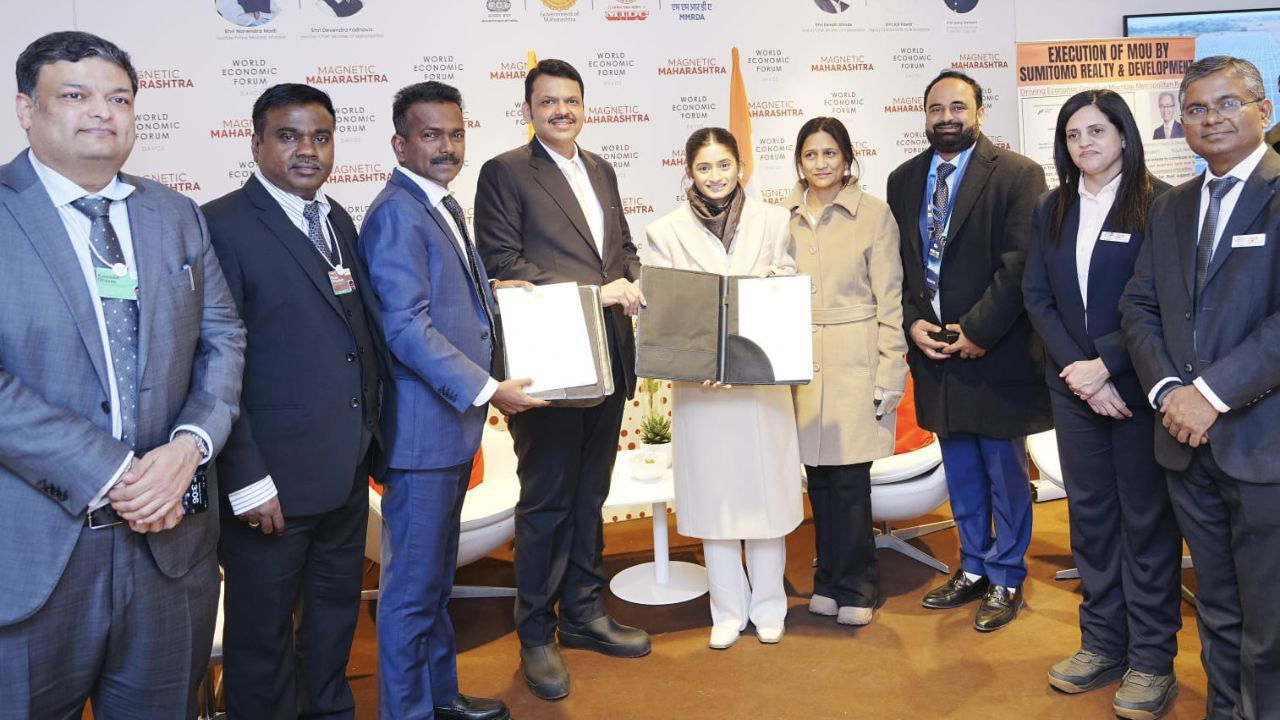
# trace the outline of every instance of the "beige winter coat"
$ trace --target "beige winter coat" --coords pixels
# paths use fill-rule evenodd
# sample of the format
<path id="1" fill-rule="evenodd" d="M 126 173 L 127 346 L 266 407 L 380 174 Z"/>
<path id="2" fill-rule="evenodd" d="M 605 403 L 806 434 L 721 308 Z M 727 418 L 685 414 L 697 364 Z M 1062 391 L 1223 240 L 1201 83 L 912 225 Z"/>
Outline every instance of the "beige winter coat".
<path id="1" fill-rule="evenodd" d="M 798 271 L 813 278 L 813 382 L 793 388 L 801 458 L 805 465 L 843 465 L 870 461 L 893 454 L 895 438 L 895 414 L 887 414 L 879 421 L 875 421 L 874 388 L 900 392 L 905 388 L 907 368 L 904 357 L 907 347 L 902 325 L 902 272 L 897 225 L 886 203 L 863 192 L 856 183 L 843 189 L 832 204 L 823 209 L 814 227 L 805 204 L 803 187 L 799 182 L 785 205 L 791 211 L 790 228 Z"/>

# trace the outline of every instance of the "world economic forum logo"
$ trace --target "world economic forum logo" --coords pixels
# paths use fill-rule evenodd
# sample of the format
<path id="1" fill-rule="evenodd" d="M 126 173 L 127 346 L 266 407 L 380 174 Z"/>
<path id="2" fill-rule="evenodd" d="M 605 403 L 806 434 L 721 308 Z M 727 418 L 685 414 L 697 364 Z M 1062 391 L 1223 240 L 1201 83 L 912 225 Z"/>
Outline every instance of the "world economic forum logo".
<path id="1" fill-rule="evenodd" d="M 572 7 L 576 4 L 577 0 L 542 0 L 543 4 L 548 8 L 555 11 L 565 11 Z"/>

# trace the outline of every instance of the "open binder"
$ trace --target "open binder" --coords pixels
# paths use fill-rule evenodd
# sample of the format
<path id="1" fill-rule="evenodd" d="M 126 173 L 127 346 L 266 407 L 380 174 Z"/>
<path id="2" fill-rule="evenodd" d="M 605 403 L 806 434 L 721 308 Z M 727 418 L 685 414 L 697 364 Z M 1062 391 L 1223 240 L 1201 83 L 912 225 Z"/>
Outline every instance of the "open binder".
<path id="1" fill-rule="evenodd" d="M 586 346 L 575 350 L 553 342 L 546 342 L 539 331 L 528 334 L 508 332 L 510 320 L 504 317 L 501 322 L 503 329 L 503 365 L 510 377 L 518 376 L 522 367 L 556 365 L 565 362 L 565 352 L 590 352 L 590 363 L 594 368 L 594 381 L 581 385 L 530 391 L 530 396 L 548 400 L 552 406 L 585 407 L 597 405 L 614 392 L 615 388 L 599 286 L 587 285 L 576 287 L 581 317 L 540 317 L 537 322 L 545 327 L 569 325 L 581 322 L 585 324 L 587 341 Z M 507 314 L 510 300 L 520 301 L 523 289 L 500 290 L 496 293 L 503 315 Z"/>
<path id="2" fill-rule="evenodd" d="M 810 279 L 806 274 L 763 278 L 728 276 L 694 271 L 652 267 L 643 267 L 639 284 L 647 303 L 638 316 L 636 374 L 643 377 L 693 382 L 713 380 L 728 384 L 806 384 L 812 380 L 811 298 Z"/>

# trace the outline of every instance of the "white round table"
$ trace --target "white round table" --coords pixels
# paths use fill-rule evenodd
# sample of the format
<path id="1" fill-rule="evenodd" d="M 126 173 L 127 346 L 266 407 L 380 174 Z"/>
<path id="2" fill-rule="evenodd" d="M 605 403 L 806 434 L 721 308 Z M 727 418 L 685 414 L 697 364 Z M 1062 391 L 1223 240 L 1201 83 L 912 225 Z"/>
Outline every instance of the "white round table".
<path id="1" fill-rule="evenodd" d="M 633 463 L 640 462 L 641 451 L 626 450 L 618 453 L 611 481 L 611 490 L 604 504 L 605 508 L 651 504 L 652 510 L 654 549 L 654 561 L 635 565 L 616 574 L 610 582 L 610 588 L 614 595 L 629 602 L 648 605 L 662 605 L 679 603 L 694 599 L 706 593 L 708 588 L 706 569 L 699 564 L 669 560 L 667 503 L 674 498 L 673 473 L 668 467 L 657 480 L 644 480 L 633 477 Z"/>

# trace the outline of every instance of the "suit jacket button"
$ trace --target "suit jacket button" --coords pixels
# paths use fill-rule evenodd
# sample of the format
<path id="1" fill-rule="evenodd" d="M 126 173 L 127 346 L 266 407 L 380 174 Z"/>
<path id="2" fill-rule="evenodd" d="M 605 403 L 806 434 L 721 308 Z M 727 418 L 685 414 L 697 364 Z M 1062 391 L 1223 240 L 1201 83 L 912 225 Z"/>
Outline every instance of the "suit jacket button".
<path id="1" fill-rule="evenodd" d="M 1188 312 L 1185 312 L 1184 317 L 1187 321 L 1192 319 L 1192 314 L 1190 311 L 1186 311 Z"/>
<path id="2" fill-rule="evenodd" d="M 110 414 L 111 410 L 111 406 L 109 401 L 103 401 L 100 406 L 103 413 L 106 414 Z"/>
<path id="3" fill-rule="evenodd" d="M 360 402 L 358 398 L 352 398 L 350 401 L 350 408 L 357 408 L 360 406 Z"/>
<path id="4" fill-rule="evenodd" d="M 351 363 L 355 361 L 356 357 L 355 353 L 350 352 L 346 354 L 346 362 Z"/>
<path id="5" fill-rule="evenodd" d="M 1189 373 L 1193 372 L 1194 369 L 1192 364 L 1187 362 L 1184 366 L 1184 370 Z"/>
<path id="6" fill-rule="evenodd" d="M 481 336 L 481 340 L 488 340 L 489 336 L 489 332 L 486 330 L 487 331 L 482 331 Z"/>
<path id="7" fill-rule="evenodd" d="M 821 368 L 821 364 L 816 362 L 814 363 L 813 364 L 813 372 L 818 373 L 816 372 L 820 372 Z"/>

